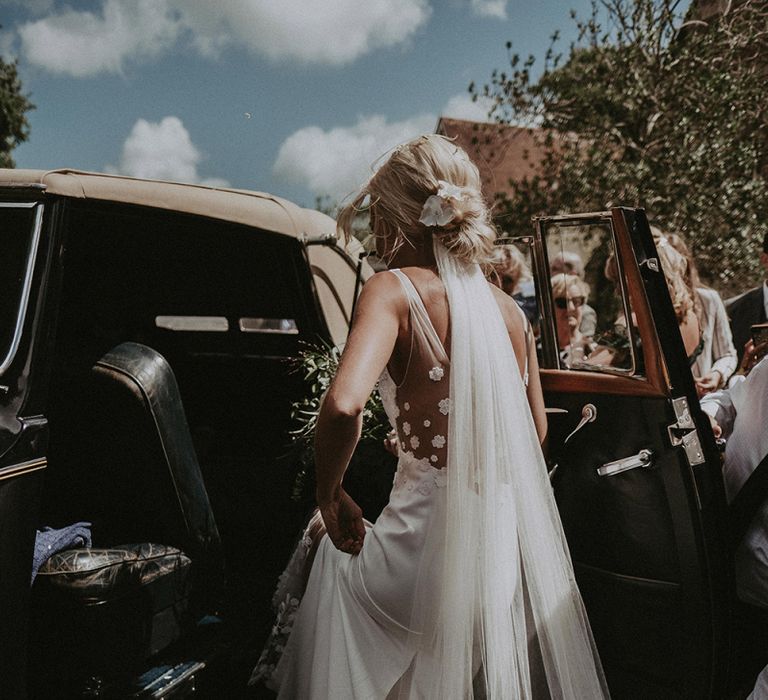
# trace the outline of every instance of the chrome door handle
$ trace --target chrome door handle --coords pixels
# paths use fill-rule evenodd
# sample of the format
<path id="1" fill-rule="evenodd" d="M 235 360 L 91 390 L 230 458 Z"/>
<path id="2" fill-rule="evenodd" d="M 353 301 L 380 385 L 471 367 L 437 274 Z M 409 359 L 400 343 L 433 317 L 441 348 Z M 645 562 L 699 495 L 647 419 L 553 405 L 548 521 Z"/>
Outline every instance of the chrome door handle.
<path id="1" fill-rule="evenodd" d="M 630 470 L 637 468 L 648 468 L 652 466 L 654 456 L 652 451 L 648 449 L 642 449 L 638 454 L 611 462 L 605 464 L 596 469 L 599 476 L 612 476 Z"/>

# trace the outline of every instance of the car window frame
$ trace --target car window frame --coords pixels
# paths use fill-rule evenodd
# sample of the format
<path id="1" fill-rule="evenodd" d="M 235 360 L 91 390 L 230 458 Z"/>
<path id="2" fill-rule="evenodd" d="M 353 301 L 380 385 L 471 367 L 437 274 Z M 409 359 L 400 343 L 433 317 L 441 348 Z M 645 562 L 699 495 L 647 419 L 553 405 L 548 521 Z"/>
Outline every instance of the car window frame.
<path id="1" fill-rule="evenodd" d="M 640 346 L 638 329 L 629 321 L 632 317 L 632 305 L 624 272 L 624 262 L 619 254 L 617 233 L 611 211 L 572 215 L 535 217 L 534 222 L 536 233 L 534 244 L 538 249 L 535 253 L 537 278 L 549 280 L 549 261 L 547 241 L 547 233 L 554 228 L 574 226 L 593 226 L 608 229 L 613 247 L 612 252 L 616 260 L 621 298 L 621 307 L 627 320 L 627 332 L 629 337 L 631 365 L 627 368 L 613 367 L 605 365 L 596 365 L 592 368 L 584 367 L 581 371 L 621 376 L 641 377 L 636 349 Z M 542 319 L 546 318 L 548 332 L 542 336 L 542 351 L 544 362 L 544 368 L 574 371 L 571 367 L 564 367 L 554 343 L 556 337 L 555 318 L 551 289 L 545 289 L 543 285 L 537 285 L 537 294 L 541 308 L 547 309 Z"/>
<path id="2" fill-rule="evenodd" d="M 542 337 L 542 351 L 545 358 L 550 353 L 547 363 L 555 367 L 541 367 L 540 374 L 544 389 L 572 393 L 598 393 L 664 397 L 669 398 L 671 388 L 668 374 L 648 302 L 640 269 L 623 215 L 624 209 L 620 207 L 602 211 L 554 216 L 533 217 L 533 265 L 535 270 L 537 299 L 543 322 L 554 324 L 554 311 L 550 294 L 542 294 L 540 287 L 541 279 L 547 279 L 548 261 L 544 241 L 539 223 L 555 219 L 577 221 L 583 223 L 596 219 L 611 219 L 616 258 L 621 274 L 625 301 L 634 312 L 637 327 L 635 337 L 640 339 L 642 343 L 645 375 L 601 372 L 589 370 L 559 368 L 559 364 L 552 359 L 556 354 L 554 343 L 554 326 Z"/>
<path id="3" fill-rule="evenodd" d="M 24 269 L 24 275 L 13 334 L 8 349 L 4 358 L 0 363 L 0 377 L 4 376 L 13 363 L 20 345 L 31 295 L 34 272 L 42 232 L 43 204 L 39 201 L 25 201 L 8 200 L 0 202 L 0 209 L 35 209 L 32 231 L 29 241 L 26 263 Z"/>

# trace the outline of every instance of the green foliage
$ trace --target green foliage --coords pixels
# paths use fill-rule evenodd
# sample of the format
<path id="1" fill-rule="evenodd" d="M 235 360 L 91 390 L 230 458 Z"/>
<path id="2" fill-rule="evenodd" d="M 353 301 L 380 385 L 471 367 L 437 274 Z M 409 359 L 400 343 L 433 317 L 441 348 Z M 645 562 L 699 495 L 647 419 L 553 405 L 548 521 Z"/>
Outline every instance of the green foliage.
<path id="1" fill-rule="evenodd" d="M 300 468 L 294 487 L 294 497 L 298 499 L 309 490 L 314 464 L 314 436 L 323 397 L 338 369 L 342 351 L 338 347 L 305 344 L 295 362 L 295 370 L 301 373 L 307 387 L 307 393 L 302 399 L 292 404 L 291 417 L 296 426 L 291 433 Z M 390 461 L 382 445 L 390 428 L 379 393 L 375 390 L 369 398 L 364 409 L 362 431 L 352 466 L 362 456 L 367 466 L 374 467 L 379 463 Z"/>
<path id="2" fill-rule="evenodd" d="M 0 58 L 0 167 L 9 168 L 16 167 L 10 152 L 17 146 L 28 139 L 29 133 L 29 124 L 27 120 L 26 113 L 35 107 L 22 92 L 22 86 L 18 74 L 16 61 L 7 62 Z"/>
<path id="3" fill-rule="evenodd" d="M 337 216 L 339 209 L 339 202 L 327 194 L 315 196 L 315 210 L 319 211 L 335 219 Z"/>
<path id="4" fill-rule="evenodd" d="M 305 344 L 295 363 L 295 370 L 301 373 L 307 386 L 307 394 L 299 401 L 292 404 L 291 417 L 297 426 L 291 433 L 294 441 L 304 444 L 307 450 L 311 451 L 317 419 L 323 397 L 338 369 L 342 351 L 339 347 Z M 386 417 L 378 391 L 374 391 L 366 404 L 363 415 L 363 425 L 360 442 L 370 441 L 379 442 L 385 438 L 389 429 Z"/>
<path id="5" fill-rule="evenodd" d="M 510 52 L 510 72 L 493 72 L 490 83 L 480 89 L 470 86 L 471 93 L 492 98 L 492 116 L 500 123 L 536 127 L 545 160 L 535 175 L 513 185 L 513 193 L 497 202 L 498 222 L 507 231 L 528 231 L 531 216 L 570 211 L 600 210 L 614 205 L 644 206 L 653 222 L 665 230 L 681 233 L 690 242 L 703 280 L 725 292 L 740 291 L 758 278 L 758 250 L 768 227 L 768 104 L 764 99 L 768 60 L 768 5 L 754 0 L 734 2 L 730 10 L 705 22 L 684 18 L 678 10 L 679 0 L 594 0 L 590 17 L 576 20 L 579 35 L 564 54 L 557 51 L 558 35 L 553 36 L 537 81 L 532 78 L 533 56 L 524 61 Z"/>

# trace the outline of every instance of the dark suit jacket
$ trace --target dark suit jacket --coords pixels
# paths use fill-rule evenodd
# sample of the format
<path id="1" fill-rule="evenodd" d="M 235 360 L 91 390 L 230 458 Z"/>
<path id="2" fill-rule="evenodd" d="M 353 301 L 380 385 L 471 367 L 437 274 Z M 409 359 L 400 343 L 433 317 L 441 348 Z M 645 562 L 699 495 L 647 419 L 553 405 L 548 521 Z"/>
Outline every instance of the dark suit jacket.
<path id="1" fill-rule="evenodd" d="M 766 318 L 763 294 L 763 285 L 748 291 L 741 295 L 728 300 L 725 303 L 730 321 L 734 345 L 737 351 L 740 363 L 742 357 L 744 346 L 751 335 L 750 329 L 752 324 L 766 322 Z"/>

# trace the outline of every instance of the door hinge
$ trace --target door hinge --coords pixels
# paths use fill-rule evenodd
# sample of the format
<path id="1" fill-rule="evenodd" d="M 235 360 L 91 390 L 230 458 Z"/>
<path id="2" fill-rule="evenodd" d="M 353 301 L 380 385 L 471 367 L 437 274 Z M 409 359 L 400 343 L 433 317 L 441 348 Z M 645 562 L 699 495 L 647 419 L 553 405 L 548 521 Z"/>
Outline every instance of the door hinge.
<path id="1" fill-rule="evenodd" d="M 689 465 L 693 466 L 704 463 L 705 459 L 695 424 L 691 416 L 688 403 L 686 397 L 679 397 L 671 400 L 677 421 L 667 427 L 671 445 L 676 447 L 683 446 Z"/>

